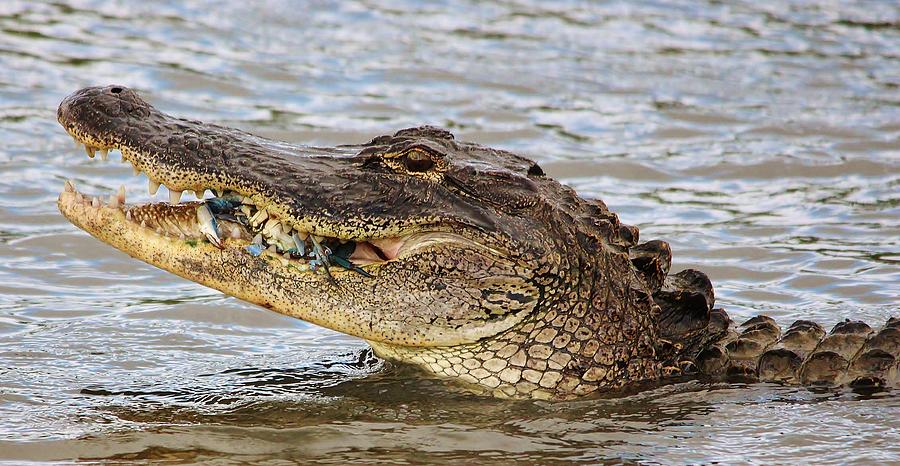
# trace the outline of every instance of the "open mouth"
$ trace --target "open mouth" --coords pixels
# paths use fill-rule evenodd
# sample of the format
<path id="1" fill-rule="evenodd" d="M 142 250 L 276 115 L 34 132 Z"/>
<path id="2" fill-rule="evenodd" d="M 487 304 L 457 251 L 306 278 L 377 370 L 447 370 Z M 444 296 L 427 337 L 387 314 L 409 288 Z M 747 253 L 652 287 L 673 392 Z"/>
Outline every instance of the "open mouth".
<path id="1" fill-rule="evenodd" d="M 285 265 L 304 271 L 325 273 L 328 279 L 335 268 L 354 272 L 370 278 L 370 272 L 378 265 L 398 258 L 408 245 L 410 237 L 373 239 L 326 237 L 295 228 L 289 221 L 256 204 L 250 197 L 233 191 L 211 191 L 213 196 L 195 201 L 181 202 L 182 192 L 169 189 L 169 202 L 138 204 L 126 204 L 125 186 L 107 197 L 91 196 L 79 193 L 71 181 L 66 181 L 64 190 L 60 195 L 60 203 L 84 216 L 97 215 L 106 209 L 146 234 L 155 234 L 174 241 L 182 241 L 192 245 L 208 243 L 220 249 L 233 247 L 242 248 L 245 253 L 255 257 L 275 257 Z M 84 143 L 74 136 L 77 144 L 84 145 L 87 155 L 93 159 L 98 153 L 104 161 L 108 160 L 110 147 L 98 148 Z M 155 194 L 161 184 L 148 175 L 150 196 Z M 122 149 L 122 162 L 130 161 L 128 149 Z M 132 164 L 136 176 L 142 172 Z M 196 193 L 198 198 L 204 196 L 205 191 Z"/>

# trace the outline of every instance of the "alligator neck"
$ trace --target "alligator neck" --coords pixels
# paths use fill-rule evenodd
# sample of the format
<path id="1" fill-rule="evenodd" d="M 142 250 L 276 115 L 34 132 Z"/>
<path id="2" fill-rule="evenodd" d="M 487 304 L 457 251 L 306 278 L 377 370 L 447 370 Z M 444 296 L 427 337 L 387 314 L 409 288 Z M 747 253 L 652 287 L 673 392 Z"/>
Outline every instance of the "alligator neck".
<path id="1" fill-rule="evenodd" d="M 567 399 L 578 397 L 606 388 L 617 388 L 634 381 L 659 378 L 662 365 L 656 358 L 657 327 L 656 322 L 658 311 L 646 289 L 638 281 L 607 276 L 610 270 L 624 270 L 624 264 L 602 264 L 580 268 L 568 294 L 555 298 L 551 309 L 538 309 L 519 324 L 491 338 L 469 344 L 450 347 L 406 347 L 370 342 L 377 355 L 386 359 L 413 364 L 439 376 L 457 378 L 490 391 L 493 396 L 514 398 Z M 619 255 L 608 255 L 606 261 L 627 260 Z"/>

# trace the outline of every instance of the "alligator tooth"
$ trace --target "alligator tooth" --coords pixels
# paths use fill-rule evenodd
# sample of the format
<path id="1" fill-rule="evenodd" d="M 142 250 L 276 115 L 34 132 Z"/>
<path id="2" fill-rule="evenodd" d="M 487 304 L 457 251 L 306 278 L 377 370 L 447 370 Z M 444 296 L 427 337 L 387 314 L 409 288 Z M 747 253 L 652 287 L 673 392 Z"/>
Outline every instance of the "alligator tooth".
<path id="1" fill-rule="evenodd" d="M 134 176 L 137 176 L 141 174 L 141 170 L 139 170 L 136 166 L 132 165 L 133 173 Z"/>
<path id="2" fill-rule="evenodd" d="M 290 225 L 286 223 L 282 223 L 282 230 L 285 234 L 290 235 L 293 229 L 294 228 Z"/>
<path id="3" fill-rule="evenodd" d="M 97 207 L 98 209 L 101 205 L 99 198 L 100 197 L 93 197 L 91 201 L 91 206 L 96 209 Z"/>
<path id="4" fill-rule="evenodd" d="M 160 186 L 160 183 L 157 182 L 149 178 L 148 191 L 150 195 L 154 195 L 157 193 Z"/>
<path id="5" fill-rule="evenodd" d="M 85 151 L 90 158 L 94 158 L 95 154 L 95 149 L 92 147 L 88 145 L 84 145 Z"/>
<path id="6" fill-rule="evenodd" d="M 267 247 L 268 251 L 272 253 L 277 253 L 277 249 L 275 245 L 273 244 L 272 244 Z"/>
<path id="7" fill-rule="evenodd" d="M 261 245 L 262 243 L 262 235 L 259 233 L 257 233 L 252 240 L 251 243 Z"/>
<path id="8" fill-rule="evenodd" d="M 261 209 L 250 218 L 250 223 L 255 227 L 264 221 L 268 218 L 268 214 L 266 209 Z"/>
<path id="9" fill-rule="evenodd" d="M 240 206 L 240 210 L 245 216 L 250 217 L 251 215 L 251 210 L 250 206 L 243 204 Z"/>
<path id="10" fill-rule="evenodd" d="M 277 219 L 269 219 L 266 223 L 264 227 L 262 231 L 270 236 L 275 236 L 281 232 L 280 223 Z M 278 231 L 272 231 L 276 229 Z"/>
<path id="11" fill-rule="evenodd" d="M 130 210 L 126 212 L 126 219 L 130 221 L 132 220 L 131 210 L 130 212 Z"/>
<path id="12" fill-rule="evenodd" d="M 118 202 L 123 204 L 125 203 L 126 195 L 125 185 L 120 185 L 120 187 L 117 193 L 117 196 Z"/>
<path id="13" fill-rule="evenodd" d="M 294 232 L 291 236 L 295 246 L 300 256 L 306 256 L 306 248 L 305 239 L 301 239 L 298 232 Z"/>
<path id="14" fill-rule="evenodd" d="M 147 224 L 146 226 L 146 220 L 142 220 L 140 224 L 140 225 L 142 228 L 146 228 Z"/>
<path id="15" fill-rule="evenodd" d="M 77 147 L 83 146 L 82 145 L 82 143 L 73 135 L 71 135 L 72 138 L 76 146 Z"/>
<path id="16" fill-rule="evenodd" d="M 98 151 L 102 160 L 104 161 L 108 161 L 108 149 L 98 149 Z"/>
<path id="17" fill-rule="evenodd" d="M 182 192 L 180 191 L 170 189 L 169 192 L 169 203 L 172 204 L 177 204 L 181 201 Z"/>
<path id="18" fill-rule="evenodd" d="M 279 231 L 276 236 L 277 243 L 281 248 L 283 250 L 291 249 L 294 244 L 292 237 L 283 233 Z"/>
<path id="19" fill-rule="evenodd" d="M 84 197 L 80 192 L 76 192 L 75 197 L 76 201 L 83 204 L 84 202 Z"/>
<path id="20" fill-rule="evenodd" d="M 323 236 L 313 235 L 312 237 L 314 242 L 317 243 L 321 243 L 324 239 L 324 237 Z"/>
<path id="21" fill-rule="evenodd" d="M 75 188 L 74 183 L 69 180 L 66 180 L 64 184 L 64 188 L 66 192 L 75 192 Z"/>
<path id="22" fill-rule="evenodd" d="M 115 194 L 111 194 L 109 197 L 107 205 L 111 208 L 118 208 L 119 205 L 118 198 Z"/>
<path id="23" fill-rule="evenodd" d="M 309 238 L 309 233 L 304 231 L 297 230 L 296 233 L 299 238 L 303 241 L 304 241 Z"/>

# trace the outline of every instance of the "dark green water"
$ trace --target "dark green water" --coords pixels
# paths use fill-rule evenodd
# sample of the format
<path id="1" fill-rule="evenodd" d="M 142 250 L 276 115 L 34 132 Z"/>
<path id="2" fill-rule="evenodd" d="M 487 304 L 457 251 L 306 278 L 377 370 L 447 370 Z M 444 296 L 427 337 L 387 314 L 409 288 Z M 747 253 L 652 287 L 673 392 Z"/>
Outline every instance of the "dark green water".
<path id="1" fill-rule="evenodd" d="M 449 127 L 457 137 L 524 153 L 587 197 L 601 197 L 626 222 L 640 226 L 643 239 L 664 238 L 673 245 L 675 271 L 693 266 L 711 274 L 719 303 L 738 320 L 765 312 L 784 326 L 801 317 L 829 326 L 849 316 L 880 325 L 900 308 L 900 10 L 888 1 L 843 6 L 835 2 L 642 2 L 564 3 L 532 1 L 493 3 L 293 2 L 7 2 L 0 8 L 0 461 L 108 461 L 254 463 L 504 463 L 609 462 L 900 463 L 900 400 L 895 392 L 870 398 L 843 391 L 818 392 L 768 385 L 678 384 L 619 399 L 555 403 L 501 401 L 461 393 L 439 381 L 421 379 L 367 357 L 363 342 L 265 311 L 149 267 L 99 243 L 65 221 L 54 205 L 66 177 L 88 191 L 109 192 L 125 183 L 131 202 L 146 198 L 146 179 L 132 177 L 129 167 L 87 159 L 55 122 L 55 107 L 65 95 L 82 86 L 119 83 L 135 88 L 161 110 L 286 140 L 323 145 L 362 142 L 375 135 L 425 123 Z"/>

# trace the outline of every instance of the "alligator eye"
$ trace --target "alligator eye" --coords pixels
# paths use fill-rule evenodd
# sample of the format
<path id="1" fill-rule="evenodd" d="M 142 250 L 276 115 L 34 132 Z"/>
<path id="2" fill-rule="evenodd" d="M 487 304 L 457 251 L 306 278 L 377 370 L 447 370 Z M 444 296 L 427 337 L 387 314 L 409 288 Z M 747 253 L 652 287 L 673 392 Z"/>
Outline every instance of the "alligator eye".
<path id="1" fill-rule="evenodd" d="M 426 172 L 434 166 L 434 162 L 429 155 L 421 151 L 414 150 L 406 154 L 404 158 L 405 168 L 411 172 Z"/>

